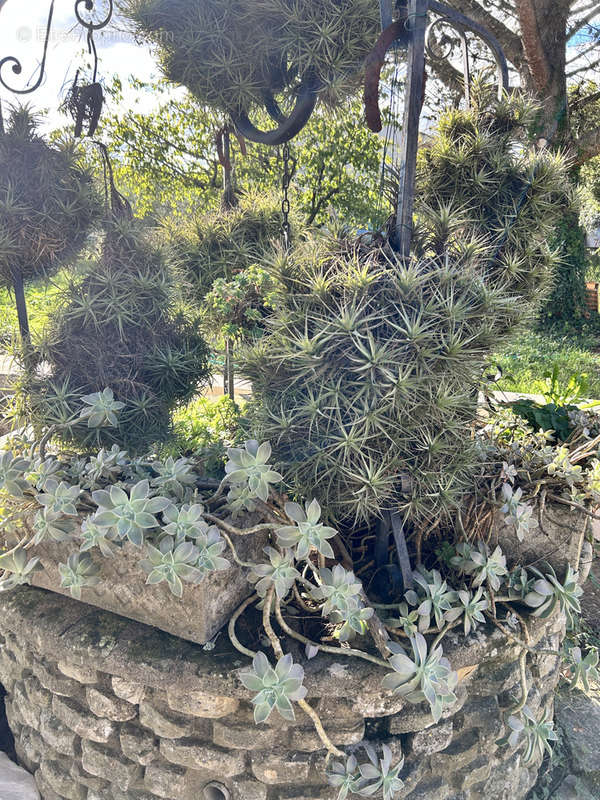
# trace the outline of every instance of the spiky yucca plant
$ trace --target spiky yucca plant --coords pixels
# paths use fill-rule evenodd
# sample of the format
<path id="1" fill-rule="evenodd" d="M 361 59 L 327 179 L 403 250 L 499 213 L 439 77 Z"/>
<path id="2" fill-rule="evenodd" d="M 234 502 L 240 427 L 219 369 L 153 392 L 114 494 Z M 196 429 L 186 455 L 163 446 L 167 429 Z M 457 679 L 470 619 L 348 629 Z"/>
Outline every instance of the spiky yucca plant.
<path id="1" fill-rule="evenodd" d="M 120 8 L 133 22 L 138 33 L 156 43 L 163 72 L 169 80 L 185 85 L 200 101 L 228 113 L 264 106 L 265 90 L 277 94 L 299 79 L 313 77 L 320 92 L 331 101 L 344 97 L 351 87 L 356 89 L 356 73 L 378 37 L 379 18 L 377 4 L 369 0 L 187 0 L 120 0 Z"/>
<path id="2" fill-rule="evenodd" d="M 82 277 L 72 282 L 50 320 L 49 329 L 40 350 L 45 375 L 26 375 L 22 389 L 33 421 L 62 426 L 62 435 L 84 446 L 121 444 L 131 449 L 142 448 L 169 435 L 171 410 L 188 399 L 209 380 L 208 347 L 196 331 L 197 326 L 177 312 L 172 279 L 162 250 L 157 248 L 137 221 L 112 218 L 108 223 L 100 257 L 89 264 Z M 101 391 L 106 387 L 113 390 L 116 400 L 126 405 L 118 417 L 118 426 L 89 427 L 87 418 L 68 424 L 78 414 L 85 396 Z"/>
<path id="3" fill-rule="evenodd" d="M 11 111 L 0 134 L 0 285 L 14 288 L 22 338 L 27 339 L 29 331 L 22 283 L 39 276 L 50 274 L 66 263 L 80 252 L 91 226 L 101 212 L 101 204 L 94 188 L 89 170 L 84 166 L 79 149 L 73 142 L 61 141 L 50 145 L 38 132 L 39 118 L 27 107 L 15 107 Z"/>
<path id="4" fill-rule="evenodd" d="M 558 214 L 567 178 L 563 159 L 548 152 L 537 153 L 522 144 L 520 134 L 527 109 L 514 99 L 498 107 L 450 113 L 442 119 L 437 136 L 420 160 L 417 211 L 420 223 L 418 253 L 405 264 L 381 237 L 348 242 L 327 234 L 296 245 L 281 276 L 285 288 L 279 308 L 269 321 L 269 333 L 246 356 L 244 371 L 254 384 L 257 434 L 271 441 L 281 470 L 295 491 L 315 495 L 335 521 L 370 520 L 388 509 L 401 509 L 414 523 L 426 525 L 448 518 L 458 509 L 477 463 L 471 443 L 471 426 L 476 413 L 478 385 L 489 354 L 514 330 L 542 294 L 553 265 L 547 244 Z"/>

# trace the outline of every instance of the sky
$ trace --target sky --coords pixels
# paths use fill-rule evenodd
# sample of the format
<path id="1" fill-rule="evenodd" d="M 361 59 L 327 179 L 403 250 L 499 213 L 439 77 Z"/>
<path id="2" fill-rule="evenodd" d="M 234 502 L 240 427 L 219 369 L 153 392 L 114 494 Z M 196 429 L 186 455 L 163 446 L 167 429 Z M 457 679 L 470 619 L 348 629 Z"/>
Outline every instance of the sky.
<path id="1" fill-rule="evenodd" d="M 0 98 L 5 105 L 20 101 L 30 103 L 38 110 L 49 109 L 48 127 L 63 126 L 68 120 L 57 111 L 64 90 L 74 79 L 78 66 L 84 64 L 87 56 L 86 31 L 77 23 L 74 12 L 74 0 L 55 0 L 54 16 L 48 51 L 46 76 L 38 91 L 17 98 L 0 85 Z M 1 74 L 4 81 L 18 88 L 23 88 L 36 82 L 43 50 L 50 0 L 0 0 L 0 60 L 12 55 L 21 61 L 23 69 L 21 75 L 14 75 L 11 63 L 4 65 Z M 109 81 L 114 74 L 120 75 L 125 88 L 130 73 L 145 81 L 159 75 L 149 47 L 134 44 L 129 36 L 110 25 L 105 30 L 97 32 L 95 38 L 100 59 L 99 74 Z M 126 99 L 139 104 L 152 103 L 151 97 L 131 94 Z M 105 5 L 101 0 L 95 4 L 101 10 Z M 85 4 L 82 0 L 80 8 L 85 16 Z"/>

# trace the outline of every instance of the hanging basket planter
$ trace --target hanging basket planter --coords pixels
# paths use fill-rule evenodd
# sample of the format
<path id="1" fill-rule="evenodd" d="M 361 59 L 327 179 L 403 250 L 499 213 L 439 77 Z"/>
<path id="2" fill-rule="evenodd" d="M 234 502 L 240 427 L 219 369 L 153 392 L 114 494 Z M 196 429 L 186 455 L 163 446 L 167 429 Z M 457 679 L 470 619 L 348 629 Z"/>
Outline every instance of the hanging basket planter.
<path id="1" fill-rule="evenodd" d="M 294 3 L 281 0 L 122 0 L 122 10 L 133 22 L 138 34 L 156 43 L 163 72 L 169 80 L 185 85 L 199 101 L 242 120 L 258 109 L 266 110 L 271 118 L 281 124 L 285 113 L 276 100 L 298 102 L 296 111 L 286 118 L 291 128 L 300 128 L 310 105 L 314 106 L 317 96 L 332 105 L 341 104 L 349 92 L 356 89 L 361 65 L 378 37 L 379 19 L 377 4 L 369 0 L 306 0 Z"/>

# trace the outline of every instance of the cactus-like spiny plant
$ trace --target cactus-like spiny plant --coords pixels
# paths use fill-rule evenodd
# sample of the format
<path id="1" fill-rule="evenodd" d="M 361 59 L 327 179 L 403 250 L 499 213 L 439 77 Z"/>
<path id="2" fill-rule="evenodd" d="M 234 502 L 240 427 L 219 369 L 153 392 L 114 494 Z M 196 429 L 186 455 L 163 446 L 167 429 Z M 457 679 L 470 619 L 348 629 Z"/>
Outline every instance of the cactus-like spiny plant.
<path id="1" fill-rule="evenodd" d="M 61 435 L 85 445 L 123 443 L 134 449 L 164 438 L 169 432 L 171 411 L 180 403 L 185 402 L 209 379 L 208 348 L 197 332 L 195 324 L 177 312 L 172 278 L 163 252 L 151 242 L 139 223 L 134 220 L 112 218 L 108 223 L 100 257 L 89 264 L 82 277 L 74 280 L 66 290 L 57 310 L 52 317 L 41 351 L 51 375 L 27 374 L 23 382 L 22 393 L 33 419 L 61 427 Z M 82 400 L 91 405 L 87 416 L 77 416 Z M 102 393 L 108 385 L 114 393 L 107 401 Z M 119 407 L 118 424 L 109 405 Z M 104 413 L 105 424 L 89 424 L 101 420 Z"/>
<path id="2" fill-rule="evenodd" d="M 15 107 L 10 112 L 4 126 L 0 126 L 0 285 L 11 287 L 15 290 L 21 335 L 27 339 L 29 330 L 23 290 L 23 282 L 55 271 L 78 254 L 86 240 L 90 227 L 100 214 L 101 206 L 88 169 L 84 166 L 79 149 L 73 142 L 61 141 L 50 144 L 38 133 L 39 118 L 27 107 Z"/>
<path id="3" fill-rule="evenodd" d="M 272 443 L 278 466 L 300 494 L 315 494 L 333 520 L 366 520 L 398 508 L 418 524 L 433 524 L 455 513 L 472 482 L 477 463 L 470 432 L 476 412 L 478 387 L 489 354 L 525 319 L 550 282 L 553 259 L 547 245 L 553 226 L 564 205 L 565 165 L 561 156 L 524 147 L 520 133 L 532 110 L 520 101 L 509 98 L 497 106 L 450 112 L 441 121 L 438 134 L 420 159 L 417 204 L 419 226 L 415 256 L 404 263 L 380 236 L 347 241 L 325 234 L 296 245 L 279 276 L 284 287 L 277 312 L 269 319 L 267 336 L 246 354 L 245 373 L 253 381 L 257 432 Z"/>
<path id="4" fill-rule="evenodd" d="M 288 0 L 120 0 L 121 9 L 133 22 L 138 33 L 156 43 L 162 69 L 168 80 L 185 85 L 202 102 L 226 112 L 264 108 L 265 92 L 278 93 L 286 89 L 292 97 L 297 79 L 309 79 L 329 101 L 342 99 L 356 88 L 356 75 L 378 36 L 379 18 L 377 4 L 369 0 L 299 0 L 291 4 Z"/>

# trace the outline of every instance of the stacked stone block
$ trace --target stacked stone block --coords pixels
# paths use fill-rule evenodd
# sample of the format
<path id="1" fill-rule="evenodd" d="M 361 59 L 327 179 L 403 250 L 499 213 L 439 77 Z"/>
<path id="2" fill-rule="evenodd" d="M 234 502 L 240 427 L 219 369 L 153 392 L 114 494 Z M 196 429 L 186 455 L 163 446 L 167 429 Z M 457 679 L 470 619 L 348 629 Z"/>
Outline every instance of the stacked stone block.
<path id="1" fill-rule="evenodd" d="M 20 762 L 34 775 L 43 800 L 329 800 L 336 795 L 324 781 L 325 754 L 310 720 L 299 710 L 294 724 L 273 715 L 266 725 L 255 726 L 249 697 L 236 676 L 244 661 L 221 636 L 211 651 L 43 590 L 27 587 L 0 600 L 0 680 L 8 691 L 6 707 Z M 519 754 L 495 745 L 504 730 L 503 714 L 520 695 L 517 649 L 497 633 L 449 643 L 449 656 L 461 676 L 457 702 L 436 725 L 425 707 L 409 705 L 379 688 L 383 672 L 365 662 L 320 657 L 306 664 L 308 700 L 318 711 L 334 744 L 351 749 L 368 740 L 377 747 L 386 742 L 396 754 L 405 754 L 404 797 L 410 800 L 521 800 L 536 780 L 537 767 L 524 767 Z M 544 655 L 531 665 L 534 687 L 528 702 L 535 709 L 552 707 L 556 678 L 556 658 Z M 547 647 L 557 647 L 562 635 L 562 620 L 557 617 L 535 628 L 532 638 Z"/>

